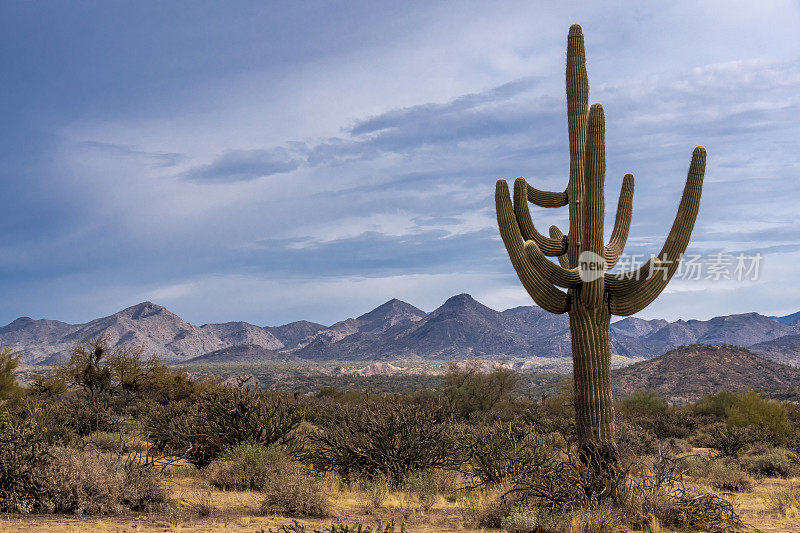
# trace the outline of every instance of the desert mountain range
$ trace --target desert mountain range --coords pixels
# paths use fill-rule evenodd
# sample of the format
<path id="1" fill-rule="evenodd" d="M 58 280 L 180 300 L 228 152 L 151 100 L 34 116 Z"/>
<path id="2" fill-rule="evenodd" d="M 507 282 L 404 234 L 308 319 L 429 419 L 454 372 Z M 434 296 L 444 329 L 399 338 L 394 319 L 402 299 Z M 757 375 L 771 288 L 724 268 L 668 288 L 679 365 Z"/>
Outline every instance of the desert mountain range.
<path id="1" fill-rule="evenodd" d="M 161 306 L 148 301 L 84 324 L 73 324 L 52 320 L 22 317 L 0 328 L 0 344 L 22 353 L 22 362 L 28 364 L 50 364 L 64 360 L 78 341 L 105 334 L 112 343 L 142 345 L 148 353 L 157 355 L 169 362 L 252 362 L 281 359 L 328 361 L 491 359 L 515 359 L 531 357 L 561 358 L 570 356 L 570 339 L 567 315 L 553 315 L 533 306 L 517 307 L 500 312 L 483 305 L 466 293 L 450 298 L 434 311 L 427 313 L 405 302 L 394 299 L 361 316 L 344 320 L 329 326 L 306 321 L 299 321 L 279 326 L 259 326 L 245 322 L 193 325 Z M 650 359 L 682 345 L 699 343 L 748 347 L 755 353 L 782 363 L 800 365 L 800 314 L 772 318 L 754 312 L 717 317 L 707 320 L 646 320 L 630 317 L 612 324 L 612 352 L 623 357 Z"/>

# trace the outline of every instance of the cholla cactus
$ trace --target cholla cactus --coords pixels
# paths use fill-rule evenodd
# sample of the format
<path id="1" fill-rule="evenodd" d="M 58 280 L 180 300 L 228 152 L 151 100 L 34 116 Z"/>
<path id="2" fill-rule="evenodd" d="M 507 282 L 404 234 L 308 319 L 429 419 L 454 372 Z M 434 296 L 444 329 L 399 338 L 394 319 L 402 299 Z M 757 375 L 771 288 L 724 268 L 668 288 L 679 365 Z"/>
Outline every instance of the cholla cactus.
<path id="1" fill-rule="evenodd" d="M 501 236 L 520 281 L 536 303 L 550 313 L 569 313 L 572 345 L 576 418 L 579 441 L 582 448 L 605 457 L 615 457 L 614 416 L 610 380 L 610 315 L 628 316 L 642 310 L 659 295 L 677 269 L 680 257 L 687 247 L 699 207 L 706 157 L 704 147 L 695 147 L 683 194 L 673 226 L 660 253 L 636 271 L 619 274 L 605 272 L 616 264 L 625 246 L 631 221 L 634 180 L 632 173 L 624 176 L 613 230 L 608 243 L 604 243 L 605 126 L 603 107 L 598 103 L 588 106 L 588 85 L 583 37 L 580 26 L 572 25 L 568 37 L 566 78 L 570 163 L 569 182 L 564 193 L 537 190 L 520 177 L 515 180 L 513 205 L 506 180 L 498 179 L 496 187 L 496 210 Z M 566 236 L 555 226 L 551 226 L 547 237 L 538 232 L 531 219 L 528 202 L 541 207 L 569 207 L 569 230 Z M 546 256 L 558 258 L 559 265 L 548 260 Z"/>

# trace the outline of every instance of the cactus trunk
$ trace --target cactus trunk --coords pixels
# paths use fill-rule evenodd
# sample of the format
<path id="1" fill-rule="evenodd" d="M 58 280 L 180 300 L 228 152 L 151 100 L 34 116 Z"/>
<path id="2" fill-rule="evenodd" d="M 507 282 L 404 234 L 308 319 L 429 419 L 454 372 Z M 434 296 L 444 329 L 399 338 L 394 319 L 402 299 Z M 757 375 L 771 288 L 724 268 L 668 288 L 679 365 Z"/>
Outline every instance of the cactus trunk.
<path id="1" fill-rule="evenodd" d="M 592 309 L 586 308 L 575 298 L 575 303 L 569 312 L 572 348 L 576 426 L 579 443 L 583 446 L 613 446 L 614 438 L 614 412 L 610 381 L 610 314 L 607 307 L 602 306 Z"/>
<path id="2" fill-rule="evenodd" d="M 626 316 L 639 312 L 661 293 L 676 270 L 689 241 L 699 207 L 707 153 L 703 147 L 695 147 L 683 195 L 673 226 L 660 253 L 638 269 L 620 274 L 608 273 L 622 254 L 631 224 L 634 178 L 631 173 L 624 176 L 613 230 L 609 242 L 604 245 L 605 123 L 604 111 L 600 104 L 588 105 L 588 84 L 583 36 L 580 26 L 572 25 L 567 41 L 566 87 L 570 161 L 569 182 L 564 192 L 540 191 L 520 177 L 515 181 L 513 205 L 505 179 L 497 180 L 495 197 L 498 223 L 502 239 L 518 277 L 534 301 L 547 312 L 569 314 L 572 345 L 576 423 L 581 457 L 598 483 L 595 488 L 599 494 L 615 483 L 619 472 L 614 437 L 614 415 L 610 378 L 610 315 Z M 551 226 L 548 238 L 536 230 L 527 203 L 553 208 L 569 205 L 569 226 L 566 236 L 559 228 Z M 547 256 L 558 258 L 558 264 L 548 260 Z"/>

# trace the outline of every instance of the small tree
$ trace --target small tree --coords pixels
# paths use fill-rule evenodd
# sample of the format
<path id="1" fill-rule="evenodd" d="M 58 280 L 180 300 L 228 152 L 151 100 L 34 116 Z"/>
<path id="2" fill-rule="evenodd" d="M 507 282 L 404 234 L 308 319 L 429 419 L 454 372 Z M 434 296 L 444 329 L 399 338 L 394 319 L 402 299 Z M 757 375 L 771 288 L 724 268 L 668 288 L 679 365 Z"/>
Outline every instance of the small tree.
<path id="1" fill-rule="evenodd" d="M 18 383 L 15 375 L 15 371 L 19 364 L 20 355 L 12 352 L 9 348 L 0 346 L 0 400 L 18 397 L 23 392 Z"/>
<path id="2" fill-rule="evenodd" d="M 503 403 L 509 401 L 514 390 L 518 386 L 520 379 L 518 374 L 506 368 L 498 367 L 487 373 L 481 371 L 482 362 L 476 361 L 471 361 L 463 368 L 454 362 L 449 364 L 448 372 L 444 375 L 442 385 L 443 392 L 453 414 L 463 420 L 473 419 L 482 417 Z"/>
<path id="3" fill-rule="evenodd" d="M 112 388 L 112 372 L 106 363 L 106 358 L 109 352 L 108 340 L 104 335 L 78 343 L 73 350 L 69 361 L 61 370 L 67 382 L 81 387 L 88 395 L 91 401 L 102 393 L 110 392 Z"/>

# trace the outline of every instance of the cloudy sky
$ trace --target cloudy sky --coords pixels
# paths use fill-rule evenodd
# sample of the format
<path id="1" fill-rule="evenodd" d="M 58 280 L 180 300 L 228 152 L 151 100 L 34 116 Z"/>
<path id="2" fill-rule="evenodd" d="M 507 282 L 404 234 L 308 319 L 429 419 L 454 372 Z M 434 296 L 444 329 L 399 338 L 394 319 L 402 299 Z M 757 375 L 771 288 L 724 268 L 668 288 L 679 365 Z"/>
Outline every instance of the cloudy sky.
<path id="1" fill-rule="evenodd" d="M 758 280 L 677 280 L 640 317 L 700 318 L 745 311 L 782 314 L 800 310 L 800 11 L 797 1 L 737 2 L 446 2 L 417 2 L 0 2 L 0 106 L 4 120 L 0 140 L 0 323 L 23 315 L 82 322 L 146 300 L 162 304 L 193 323 L 235 320 L 271 325 L 303 318 L 325 323 L 360 314 L 395 296 L 430 312 L 452 294 L 467 292 L 496 310 L 530 303 L 499 241 L 493 206 L 494 180 L 522 175 L 541 188 L 563 190 L 568 168 L 564 82 L 565 39 L 570 23 L 581 23 L 586 39 L 592 101 L 603 102 L 607 119 L 607 226 L 611 224 L 622 174 L 633 171 L 637 178 L 629 253 L 658 252 L 676 211 L 693 147 L 704 144 L 709 155 L 702 205 L 691 248 L 696 254 L 762 254 Z M 565 225 L 566 210 L 533 209 L 538 226 Z"/>

